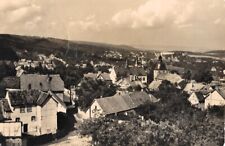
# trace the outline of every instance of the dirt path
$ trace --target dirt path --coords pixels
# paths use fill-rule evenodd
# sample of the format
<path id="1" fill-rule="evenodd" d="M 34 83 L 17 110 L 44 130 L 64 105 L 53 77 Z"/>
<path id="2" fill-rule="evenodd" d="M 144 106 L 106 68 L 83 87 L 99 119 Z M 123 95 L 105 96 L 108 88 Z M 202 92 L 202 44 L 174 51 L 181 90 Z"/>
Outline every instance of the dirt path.
<path id="1" fill-rule="evenodd" d="M 80 136 L 76 130 L 71 132 L 67 135 L 67 136 L 61 139 L 59 139 L 57 140 L 44 145 L 45 146 L 91 146 L 91 137 L 84 137 Z"/>

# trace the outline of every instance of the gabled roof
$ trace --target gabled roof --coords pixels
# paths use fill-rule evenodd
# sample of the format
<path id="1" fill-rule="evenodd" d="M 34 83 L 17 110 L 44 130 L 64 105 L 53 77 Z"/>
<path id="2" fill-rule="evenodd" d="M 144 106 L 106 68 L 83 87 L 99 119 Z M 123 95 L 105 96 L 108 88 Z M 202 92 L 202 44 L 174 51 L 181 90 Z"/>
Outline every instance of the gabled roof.
<path id="1" fill-rule="evenodd" d="M 217 88 L 216 90 L 225 100 L 225 87 L 219 87 L 221 88 Z"/>
<path id="2" fill-rule="evenodd" d="M 62 92 L 64 91 L 64 83 L 60 76 L 61 75 L 48 75 L 30 74 L 25 74 L 20 77 L 20 88 L 23 90 L 28 90 L 30 85 L 31 89 L 45 91 Z"/>
<path id="3" fill-rule="evenodd" d="M 198 99 L 200 103 L 203 103 L 205 99 L 205 98 L 201 92 L 195 92 L 195 94 Z"/>
<path id="4" fill-rule="evenodd" d="M 61 99 L 53 93 L 50 91 L 47 93 L 43 92 L 39 90 L 20 90 L 18 91 L 8 91 L 9 99 L 10 104 L 11 102 L 11 106 L 16 107 L 33 106 L 38 106 L 36 105 L 42 106 L 48 98 L 52 97 L 57 102 L 64 106 L 66 105 L 61 100 Z"/>
<path id="5" fill-rule="evenodd" d="M 103 111 L 106 115 L 110 114 L 117 113 L 134 109 L 150 100 L 150 103 L 153 99 L 153 96 L 149 96 L 146 92 L 134 92 L 134 93 L 122 95 L 117 95 L 119 94 L 114 95 L 114 96 L 97 99 L 95 101 L 99 104 Z"/>

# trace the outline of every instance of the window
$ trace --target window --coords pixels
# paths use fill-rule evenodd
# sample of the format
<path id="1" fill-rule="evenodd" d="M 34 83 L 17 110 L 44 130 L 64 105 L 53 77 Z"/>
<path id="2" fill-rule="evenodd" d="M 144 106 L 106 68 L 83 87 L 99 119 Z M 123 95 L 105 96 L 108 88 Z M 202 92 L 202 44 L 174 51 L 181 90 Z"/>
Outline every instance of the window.
<path id="1" fill-rule="evenodd" d="M 31 84 L 29 84 L 28 87 L 29 91 L 31 88 Z"/>
<path id="2" fill-rule="evenodd" d="M 41 88 L 43 87 L 43 84 L 41 82 L 39 83 Z"/>
<path id="3" fill-rule="evenodd" d="M 25 108 L 23 107 L 20 108 L 20 113 L 25 113 Z"/>
<path id="4" fill-rule="evenodd" d="M 31 119 L 31 121 L 36 121 L 36 116 L 32 116 Z"/>
<path id="5" fill-rule="evenodd" d="M 20 118 L 16 118 L 15 120 L 16 122 L 20 122 Z"/>
<path id="6" fill-rule="evenodd" d="M 145 81 L 145 77 L 143 77 L 142 80 Z"/>
<path id="7" fill-rule="evenodd" d="M 27 112 L 32 112 L 32 107 L 27 107 Z"/>

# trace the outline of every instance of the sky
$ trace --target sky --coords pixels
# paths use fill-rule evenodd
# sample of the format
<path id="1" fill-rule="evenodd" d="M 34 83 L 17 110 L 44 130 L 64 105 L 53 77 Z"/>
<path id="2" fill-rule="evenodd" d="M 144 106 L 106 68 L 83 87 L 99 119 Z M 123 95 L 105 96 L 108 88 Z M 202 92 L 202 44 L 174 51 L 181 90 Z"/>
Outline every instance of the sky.
<path id="1" fill-rule="evenodd" d="M 162 48 L 166 50 L 173 49 L 183 49 L 197 51 L 225 49 L 225 0 L 0 0 L 0 33 L 7 33 L 12 34 L 59 38 L 82 41 L 87 41 L 108 43 L 129 45 L 139 47 L 145 49 L 153 49 Z"/>

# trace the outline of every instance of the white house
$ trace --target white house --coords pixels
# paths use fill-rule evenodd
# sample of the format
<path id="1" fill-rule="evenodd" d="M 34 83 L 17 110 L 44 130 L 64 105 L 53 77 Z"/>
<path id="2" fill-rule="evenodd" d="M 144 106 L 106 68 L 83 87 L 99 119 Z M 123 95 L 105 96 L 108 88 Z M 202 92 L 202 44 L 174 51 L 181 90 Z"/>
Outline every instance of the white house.
<path id="1" fill-rule="evenodd" d="M 52 134 L 56 133 L 57 129 L 57 112 L 61 111 L 63 108 L 65 111 L 66 107 L 65 105 L 61 100 L 61 99 L 54 94 L 49 91 L 48 93 L 43 92 L 38 90 L 8 90 L 6 96 L 4 100 L 8 102 L 4 106 L 8 105 L 8 109 L 11 109 L 9 110 L 4 110 L 4 114 L 6 117 L 7 121 L 23 122 L 22 123 L 22 133 L 24 133 L 35 136 L 38 136 L 46 134 Z"/>
<path id="2" fill-rule="evenodd" d="M 200 92 L 194 92 L 189 96 L 188 100 L 192 106 L 196 107 L 197 108 L 204 109 L 204 105 L 205 99 L 204 95 Z"/>
<path id="3" fill-rule="evenodd" d="M 147 79 L 147 74 L 143 68 L 139 68 L 135 67 L 134 68 L 130 68 L 129 73 L 130 81 L 140 81 L 144 84 L 146 84 L 148 80 Z"/>
<path id="4" fill-rule="evenodd" d="M 224 106 L 225 104 L 225 87 L 220 87 L 222 88 L 218 88 L 208 95 L 205 100 L 205 109 L 206 109 L 213 106 Z"/>
<path id="5" fill-rule="evenodd" d="M 33 74 L 22 74 L 20 78 L 20 89 L 23 90 L 38 90 L 48 93 L 46 92 L 50 91 L 55 94 L 62 100 L 63 100 L 64 86 L 64 81 L 61 79 L 60 75 L 56 74 L 47 75 Z"/>
<path id="6" fill-rule="evenodd" d="M 117 94 L 113 96 L 103 98 L 95 99 L 91 105 L 87 110 L 85 114 L 85 117 L 88 118 L 96 118 L 104 116 L 122 113 L 125 113 L 129 111 L 137 108 L 141 105 L 146 103 L 147 102 L 157 102 L 158 100 L 153 95 L 149 95 L 145 92 L 134 92 L 130 94 Z"/>

